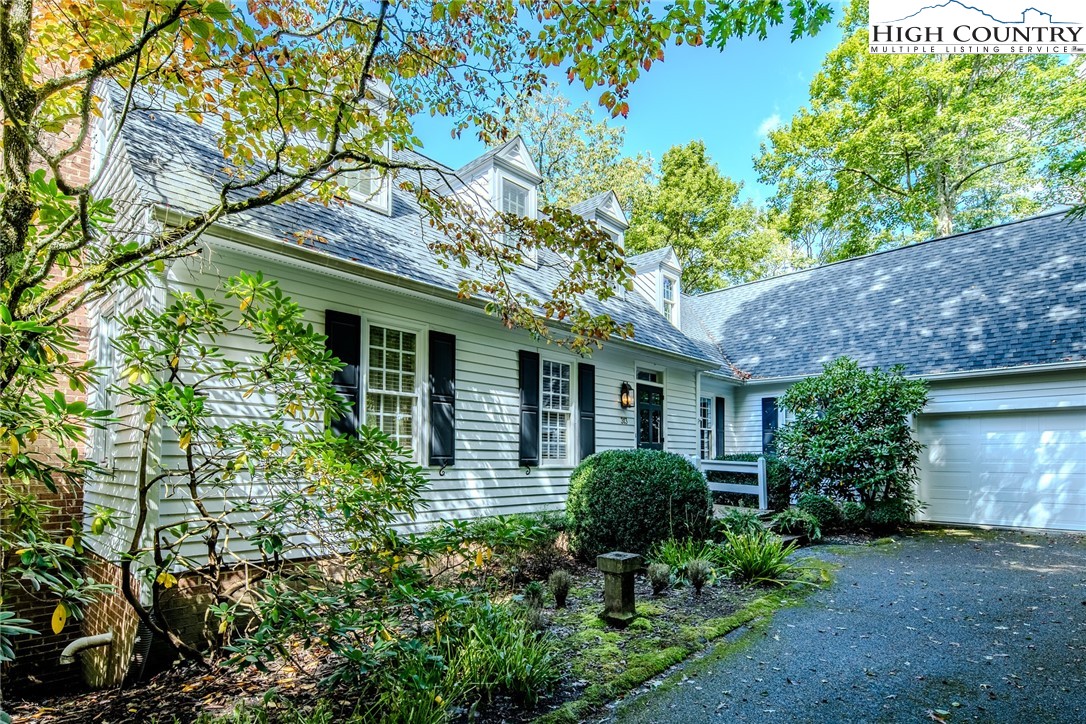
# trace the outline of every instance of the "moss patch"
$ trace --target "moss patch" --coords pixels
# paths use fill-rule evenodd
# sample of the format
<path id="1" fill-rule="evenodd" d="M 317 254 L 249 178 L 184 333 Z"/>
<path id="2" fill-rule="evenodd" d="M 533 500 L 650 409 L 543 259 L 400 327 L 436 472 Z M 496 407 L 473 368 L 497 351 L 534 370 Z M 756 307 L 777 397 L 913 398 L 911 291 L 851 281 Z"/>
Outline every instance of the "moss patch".
<path id="1" fill-rule="evenodd" d="M 743 589 L 726 584 L 710 589 L 701 597 L 689 596 L 689 591 L 679 590 L 662 599 L 638 603 L 638 618 L 623 630 L 609 629 L 599 621 L 596 610 L 573 612 L 555 619 L 556 625 L 581 626 L 563 639 L 571 664 L 571 673 L 586 683 L 580 697 L 535 720 L 544 724 L 559 724 L 585 721 L 596 711 L 696 654 L 704 652 L 706 646 L 745 625 L 757 628 L 767 625 L 773 613 L 783 607 L 796 604 L 814 589 L 830 582 L 834 565 L 820 560 L 804 559 L 797 582 L 785 588 L 769 591 L 765 589 Z M 733 642 L 718 647 L 706 657 L 686 666 L 697 665 L 706 658 L 730 653 L 739 643 Z M 671 678 L 677 681 L 681 672 Z"/>

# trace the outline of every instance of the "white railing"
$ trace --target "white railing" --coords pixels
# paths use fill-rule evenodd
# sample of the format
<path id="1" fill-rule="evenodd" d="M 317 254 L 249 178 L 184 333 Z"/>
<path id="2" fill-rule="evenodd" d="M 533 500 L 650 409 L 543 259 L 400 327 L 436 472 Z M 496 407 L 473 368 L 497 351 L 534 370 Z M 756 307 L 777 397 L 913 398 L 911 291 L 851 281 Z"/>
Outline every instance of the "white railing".
<path id="1" fill-rule="evenodd" d="M 748 484 L 732 483 L 709 482 L 709 490 L 714 491 L 757 495 L 760 509 L 764 510 L 768 509 L 768 494 L 766 468 L 766 462 L 764 457 L 759 457 L 757 461 L 701 460 L 701 470 L 707 474 L 713 472 L 744 473 L 757 476 L 757 481 Z"/>

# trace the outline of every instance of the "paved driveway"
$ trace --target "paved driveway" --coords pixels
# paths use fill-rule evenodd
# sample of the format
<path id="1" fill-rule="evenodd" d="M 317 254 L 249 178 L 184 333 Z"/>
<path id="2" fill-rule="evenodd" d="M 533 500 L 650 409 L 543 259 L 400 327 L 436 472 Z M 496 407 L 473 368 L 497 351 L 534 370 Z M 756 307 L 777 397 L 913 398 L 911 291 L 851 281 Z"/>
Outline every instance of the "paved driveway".
<path id="1" fill-rule="evenodd" d="M 619 722 L 755 721 L 760 722 L 914 722 L 923 721 L 1086 722 L 1086 538 L 1067 536 L 1034 536 L 1005 532 L 948 531 L 910 536 L 896 545 L 845 549 L 814 547 L 808 553 L 840 564 L 834 586 L 814 594 L 800 606 L 779 612 L 764 635 L 720 659 L 691 666 L 684 684 L 635 698 L 618 709 Z"/>

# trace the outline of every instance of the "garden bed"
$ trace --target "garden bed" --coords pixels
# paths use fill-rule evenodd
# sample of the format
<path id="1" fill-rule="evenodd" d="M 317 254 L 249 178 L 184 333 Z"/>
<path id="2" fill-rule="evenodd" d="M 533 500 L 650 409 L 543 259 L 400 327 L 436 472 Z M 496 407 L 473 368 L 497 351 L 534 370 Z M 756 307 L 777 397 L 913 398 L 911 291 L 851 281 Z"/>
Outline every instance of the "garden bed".
<path id="1" fill-rule="evenodd" d="M 644 575 L 637 578 L 638 617 L 625 629 L 610 628 L 598 616 L 602 606 L 602 573 L 581 563 L 570 566 L 575 579 L 565 608 L 557 610 L 549 599 L 543 615 L 545 631 L 554 638 L 564 672 L 557 690 L 530 710 L 501 697 L 475 712 L 453 711 L 455 721 L 498 722 L 527 722 L 541 717 L 552 722 L 578 721 L 702 649 L 714 640 L 753 619 L 770 614 L 784 599 L 801 597 L 806 587 L 773 591 L 762 588 L 744 588 L 720 579 L 697 596 L 691 587 L 677 587 L 655 597 Z M 18 704 L 14 709 L 15 721 L 38 724 L 74 724 L 78 722 L 138 722 L 142 724 L 203 721 L 231 713 L 238 705 L 264 705 L 267 716 L 235 719 L 240 722 L 279 721 L 278 713 L 321 710 L 333 714 L 331 721 L 343 721 L 355 712 L 355 702 L 347 692 L 337 700 L 312 677 L 301 677 L 293 666 L 286 665 L 264 674 L 252 670 L 211 672 L 192 666 L 179 667 L 132 688 L 83 693 Z M 311 650 L 303 655 L 312 660 L 320 660 L 321 652 Z"/>

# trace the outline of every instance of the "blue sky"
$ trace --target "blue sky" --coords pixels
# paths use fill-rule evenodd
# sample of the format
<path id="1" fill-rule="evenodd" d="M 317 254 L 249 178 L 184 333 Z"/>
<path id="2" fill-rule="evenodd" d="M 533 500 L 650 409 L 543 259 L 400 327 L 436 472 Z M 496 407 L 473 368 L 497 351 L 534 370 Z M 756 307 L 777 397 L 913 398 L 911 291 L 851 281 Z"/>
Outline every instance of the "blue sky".
<path id="1" fill-rule="evenodd" d="M 835 20 L 814 38 L 803 38 L 792 44 L 785 28 L 777 28 L 766 41 L 746 40 L 730 43 L 723 52 L 714 49 L 682 47 L 669 49 L 663 63 L 656 64 L 632 86 L 629 118 L 612 121 L 626 126 L 626 152 L 632 154 L 648 150 L 656 160 L 671 146 L 701 138 L 724 174 L 745 183 L 745 195 L 759 202 L 772 194 L 772 189 L 758 184 L 751 159 L 758 153 L 764 130 L 776 122 L 787 121 L 808 99 L 809 83 L 827 53 L 842 39 Z M 428 155 L 457 168 L 486 150 L 473 136 L 450 139 L 446 123 L 428 117 L 417 119 L 417 131 Z M 562 73 L 554 74 L 563 92 L 577 104 L 587 100 L 596 108 L 595 97 L 578 86 L 568 86 Z"/>

